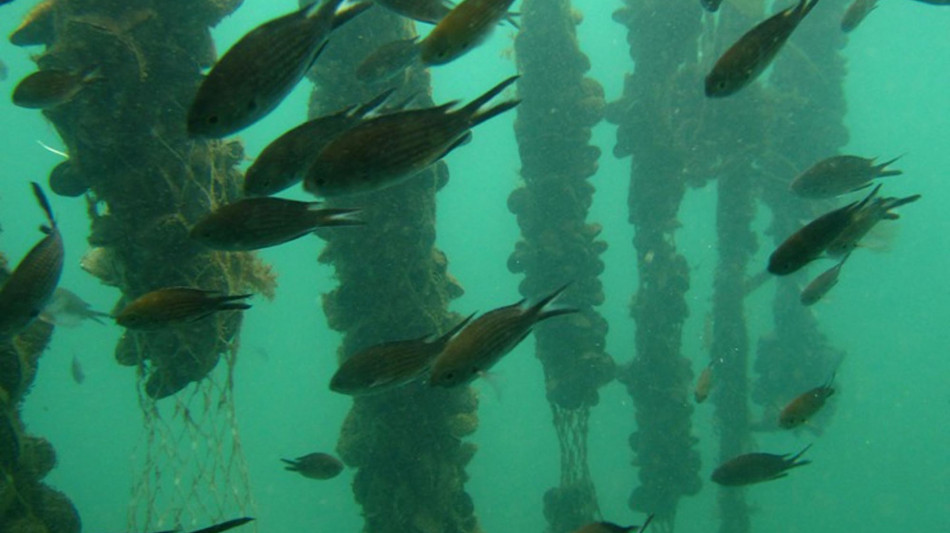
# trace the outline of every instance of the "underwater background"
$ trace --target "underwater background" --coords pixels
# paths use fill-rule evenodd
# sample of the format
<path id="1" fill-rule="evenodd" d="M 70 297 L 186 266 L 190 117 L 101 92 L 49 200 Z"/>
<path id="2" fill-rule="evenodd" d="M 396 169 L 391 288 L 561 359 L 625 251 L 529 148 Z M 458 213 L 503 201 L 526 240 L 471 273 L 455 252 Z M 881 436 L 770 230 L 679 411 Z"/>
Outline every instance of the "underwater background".
<path id="1" fill-rule="evenodd" d="M 845 89 L 849 141 L 839 152 L 891 158 L 905 153 L 898 166 L 905 175 L 884 180 L 887 195 L 922 194 L 922 200 L 902 210 L 882 249 L 856 251 L 834 292 L 812 308 L 820 329 L 846 356 L 837 371 L 833 414 L 818 433 L 806 430 L 754 433 L 756 451 L 796 452 L 810 443 L 810 464 L 779 480 L 743 489 L 752 509 L 752 530 L 773 532 L 892 531 L 950 531 L 950 334 L 950 275 L 950 216 L 950 9 L 907 0 L 885 0 L 847 39 Z M 333 452 L 352 399 L 328 390 L 342 335 L 328 328 L 320 298 L 336 286 L 332 266 L 316 262 L 324 240 L 308 237 L 257 253 L 279 276 L 274 301 L 255 296 L 243 322 L 233 380 L 234 413 L 247 474 L 216 482 L 215 490 L 226 494 L 234 483 L 249 483 L 252 505 L 239 509 L 227 500 L 208 514 L 185 514 L 181 526 L 191 530 L 219 519 L 247 514 L 258 519 L 243 529 L 267 532 L 360 530 L 364 520 L 351 492 L 352 468 L 333 480 L 314 481 L 286 472 L 278 459 L 318 451 Z M 129 531 L 129 508 L 148 504 L 131 490 L 141 475 L 147 447 L 134 367 L 118 366 L 112 353 L 122 328 L 88 322 L 77 328 L 57 328 L 21 410 L 27 430 L 52 442 L 59 461 L 45 482 L 68 495 L 80 513 L 84 532 Z M 548 528 L 542 510 L 543 494 L 559 480 L 559 451 L 532 335 L 496 366 L 493 386 L 479 379 L 478 431 L 465 438 L 478 444 L 465 486 L 483 531 L 542 531 Z M 449 308 L 463 316 L 518 301 L 521 275 L 510 273 L 506 263 L 521 235 L 507 197 L 520 184 L 518 148 L 513 129 L 514 112 L 480 125 L 470 143 L 446 157 L 451 179 L 437 194 L 437 246 L 449 257 L 449 271 L 466 290 Z M 617 126 L 602 120 L 590 140 L 603 151 L 591 183 L 596 189 L 587 221 L 602 224 L 604 304 L 597 308 L 610 325 L 605 351 L 622 367 L 635 356 L 631 298 L 637 290 L 637 258 L 629 216 L 630 158 L 613 157 Z M 30 193 L 29 181 L 41 182 L 61 159 L 36 141 L 64 150 L 55 130 L 39 112 L 17 108 L 7 98 L 0 102 L 0 249 L 14 265 L 36 241 L 42 217 Z M 645 516 L 627 505 L 638 478 L 627 436 L 636 429 L 633 403 L 624 386 L 613 380 L 599 390 L 600 400 L 590 413 L 588 460 L 603 520 L 640 524 Z M 709 362 L 706 318 L 710 312 L 717 253 L 715 226 L 717 194 L 712 181 L 688 190 L 680 209 L 676 245 L 690 267 L 689 314 L 683 330 L 682 351 L 697 376 Z M 584 14 L 577 38 L 609 103 L 620 98 L 625 76 L 635 70 L 627 49 L 626 28 L 612 19 L 620 0 L 574 0 L 573 7 Z M 515 30 L 504 25 L 483 45 L 453 64 L 431 69 L 434 101 L 470 100 L 516 70 L 512 49 Z M 689 533 L 718 528 L 717 494 L 724 490 L 708 480 L 718 462 L 718 430 L 710 403 L 693 406 L 692 429 L 702 461 L 702 491 L 679 501 L 675 531 Z M 102 311 L 111 311 L 120 294 L 79 269 L 89 227 L 84 199 L 50 197 L 67 247 L 62 284 Z M 305 120 L 312 84 L 305 80 L 275 112 L 238 135 L 251 159 L 276 136 Z M 295 2 L 248 0 L 212 31 L 219 53 L 259 23 L 295 9 Z M 744 302 L 751 346 L 770 333 L 774 283 L 770 280 Z M 2 41 L 0 57 L 10 71 L 0 90 L 9 95 L 17 80 L 35 70 L 29 52 Z M 768 209 L 759 207 L 753 225 L 761 237 L 748 274 L 764 269 L 773 241 L 761 235 L 770 222 Z M 0 34 L 9 35 L 32 5 L 22 0 L 0 7 Z M 803 26 L 839 12 L 843 1 L 823 0 Z M 87 379 L 79 385 L 69 376 L 73 358 L 80 360 Z M 230 460 L 230 450 L 210 451 L 222 463 Z M 212 379 L 227 380 L 224 365 L 218 365 Z M 296 187 L 284 197 L 312 199 Z M 148 531 L 175 526 L 155 521 Z M 794 37 L 784 53 L 796 54 Z M 200 449 L 201 435 L 187 435 Z M 171 405 L 160 411 L 172 421 Z M 779 146 L 793 154 L 800 146 Z M 807 135 L 796 140 L 809 147 Z"/>

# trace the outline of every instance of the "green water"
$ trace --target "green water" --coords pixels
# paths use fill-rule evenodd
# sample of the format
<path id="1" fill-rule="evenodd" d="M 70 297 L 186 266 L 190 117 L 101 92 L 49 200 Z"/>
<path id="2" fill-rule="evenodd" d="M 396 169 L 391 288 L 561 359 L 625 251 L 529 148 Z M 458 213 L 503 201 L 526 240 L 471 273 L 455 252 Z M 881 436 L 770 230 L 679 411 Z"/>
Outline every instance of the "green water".
<path id="1" fill-rule="evenodd" d="M 837 374 L 836 415 L 820 437 L 804 431 L 756 435 L 760 451 L 792 452 L 811 442 L 811 464 L 778 481 L 748 488 L 746 495 L 755 508 L 754 532 L 950 532 L 950 328 L 947 234 L 950 227 L 950 10 L 906 0 L 886 0 L 850 37 L 846 50 L 849 143 L 843 152 L 886 157 L 907 153 L 898 166 L 905 174 L 886 182 L 887 195 L 923 194 L 923 200 L 904 209 L 886 251 L 858 251 L 831 296 L 814 308 L 823 332 L 848 355 Z M 245 319 L 234 386 L 241 442 L 247 461 L 259 532 L 359 531 L 362 521 L 350 489 L 351 469 L 330 481 L 311 481 L 281 470 L 279 458 L 332 450 L 351 399 L 328 391 L 339 335 L 326 327 L 319 296 L 336 286 L 330 268 L 315 261 L 323 242 L 310 236 L 260 254 L 280 275 L 276 301 L 256 298 Z M 112 353 L 120 328 L 90 323 L 76 329 L 59 328 L 22 409 L 28 430 L 53 442 L 60 462 L 45 481 L 69 495 L 83 518 L 84 532 L 126 531 L 132 485 L 145 449 L 133 369 L 117 365 Z M 543 532 L 542 495 L 558 482 L 559 459 L 540 367 L 530 338 L 497 366 L 498 391 L 481 382 L 480 430 L 470 438 L 479 444 L 467 486 L 484 532 Z M 518 181 L 519 162 L 510 113 L 477 128 L 472 142 L 447 158 L 452 180 L 438 195 L 438 246 L 448 254 L 451 272 L 467 290 L 451 307 L 464 315 L 517 301 L 519 278 L 505 267 L 520 231 L 505 202 Z M 626 308 L 637 284 L 626 202 L 630 161 L 612 158 L 616 127 L 601 122 L 592 141 L 604 150 L 592 182 L 598 190 L 589 220 L 604 225 L 606 302 L 600 309 L 611 325 L 607 350 L 621 365 L 633 357 L 634 326 Z M 0 100 L 0 249 L 15 262 L 36 242 L 42 217 L 31 197 L 28 181 L 44 181 L 60 158 L 39 147 L 36 140 L 61 148 L 55 131 L 38 112 L 18 108 Z M 604 519 L 633 524 L 643 519 L 626 506 L 631 489 L 638 484 L 626 438 L 634 429 L 632 400 L 616 381 L 604 387 L 590 424 L 590 463 Z M 681 212 L 677 245 L 691 264 L 690 316 L 684 332 L 684 351 L 698 373 L 708 360 L 701 341 L 717 257 L 713 232 L 716 193 L 709 187 L 689 191 Z M 610 102 L 619 97 L 624 75 L 632 70 L 622 27 L 610 18 L 619 0 L 577 0 L 574 5 L 584 13 L 579 39 Z M 457 62 L 432 72 L 436 101 L 473 97 L 517 70 L 509 54 L 514 30 L 504 26 L 483 46 Z M 78 268 L 88 227 L 83 199 L 52 198 L 66 240 L 67 260 L 62 283 L 102 310 L 110 310 L 119 295 Z M 692 424 L 703 458 L 703 491 L 681 501 L 676 531 L 688 533 L 717 529 L 716 486 L 707 480 L 716 463 L 718 440 L 710 403 L 696 408 Z M 239 135 L 253 158 L 269 141 L 305 118 L 309 84 L 303 82 L 276 112 Z M 221 51 L 261 21 L 293 9 L 295 2 L 249 0 L 213 32 Z M 746 302 L 753 343 L 770 329 L 771 283 Z M 11 71 L 0 90 L 9 94 L 17 80 L 34 70 L 28 53 L 2 41 L 0 55 Z M 0 34 L 9 35 L 31 3 L 22 0 L 0 7 Z M 74 355 L 81 359 L 87 378 L 81 386 L 72 382 L 69 368 Z M 753 268 L 763 267 L 771 247 L 763 237 Z M 828 16 L 826 1 L 810 17 Z M 764 228 L 769 220 L 764 209 L 757 227 Z M 305 198 L 296 188 L 288 197 Z"/>

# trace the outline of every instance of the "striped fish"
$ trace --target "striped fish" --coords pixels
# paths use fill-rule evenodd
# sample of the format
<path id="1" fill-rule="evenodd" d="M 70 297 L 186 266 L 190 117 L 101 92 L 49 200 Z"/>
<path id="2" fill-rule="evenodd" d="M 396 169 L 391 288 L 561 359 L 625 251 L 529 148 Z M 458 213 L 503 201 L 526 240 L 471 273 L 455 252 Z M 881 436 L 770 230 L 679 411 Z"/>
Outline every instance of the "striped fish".
<path id="1" fill-rule="evenodd" d="M 0 290 L 0 338 L 14 336 L 38 317 L 52 296 L 58 284 L 64 264 L 64 248 L 61 234 L 56 224 L 51 207 L 42 189 L 37 183 L 32 182 L 33 193 L 47 217 L 49 225 L 40 228 L 47 235 L 30 250 L 17 266 Z"/>
<path id="2" fill-rule="evenodd" d="M 343 0 L 326 0 L 322 4 L 312 3 L 295 12 L 266 22 L 245 35 L 221 57 L 202 82 L 188 112 L 187 121 L 188 132 L 194 137 L 221 138 L 248 127 L 270 113 L 291 91 L 315 62 L 334 28 L 372 6 L 369 2 L 358 4 L 337 15 L 336 10 Z"/>
<path id="3" fill-rule="evenodd" d="M 363 395 L 379 393 L 407 384 L 422 376 L 452 337 L 462 329 L 474 317 L 474 313 L 444 334 L 434 340 L 429 340 L 431 335 L 409 340 L 389 342 L 373 346 L 352 355 L 345 360 L 331 379 L 330 389 L 339 393 L 351 395 Z"/>
<path id="4" fill-rule="evenodd" d="M 256 197 L 243 199 L 219 208 L 198 222 L 190 231 L 190 237 L 212 249 L 230 251 L 249 251 L 279 245 L 307 235 L 319 227 L 363 225 L 361 221 L 351 218 L 360 209 L 336 208 L 321 208 L 321 202 L 304 202 L 268 197 Z"/>
<path id="5" fill-rule="evenodd" d="M 485 40 L 499 22 L 509 16 L 508 11 L 514 0 L 464 0 L 444 16 L 420 44 L 420 58 L 425 65 L 439 65 L 448 63 L 463 55 Z"/>
<path id="6" fill-rule="evenodd" d="M 571 308 L 547 309 L 548 305 L 567 288 L 566 284 L 528 308 L 522 308 L 525 300 L 488 312 L 474 321 L 448 342 L 444 350 L 433 363 L 429 381 L 432 386 L 452 387 L 470 382 L 488 370 L 526 338 L 536 324 L 551 317 L 578 312 Z"/>
<path id="7" fill-rule="evenodd" d="M 389 42 L 382 45 L 365 57 L 357 67 L 355 71 L 356 78 L 363 83 L 377 83 L 387 81 L 404 72 L 417 58 L 419 54 L 418 35 L 408 38 Z"/>
<path id="8" fill-rule="evenodd" d="M 903 171 L 885 169 L 898 160 L 900 156 L 882 163 L 874 164 L 875 158 L 867 158 L 851 155 L 841 155 L 824 159 L 816 163 L 794 179 L 789 186 L 790 191 L 800 197 L 807 198 L 828 198 L 856 191 L 870 186 L 873 179 L 891 176 L 901 175 Z"/>
<path id="9" fill-rule="evenodd" d="M 377 4 L 398 14 L 414 20 L 431 24 L 436 24 L 446 16 L 451 11 L 453 4 L 445 0 L 376 0 Z"/>
<path id="10" fill-rule="evenodd" d="M 250 196 L 271 196 L 301 181 L 311 162 L 324 146 L 344 131 L 354 126 L 368 114 L 379 107 L 394 92 L 390 90 L 360 106 L 351 106 L 337 112 L 308 121 L 288 131 L 266 146 L 245 173 L 244 182 L 244 193 Z"/>
<path id="11" fill-rule="evenodd" d="M 479 108 L 518 79 L 517 75 L 505 80 L 463 108 L 452 111 L 455 101 L 436 107 L 395 112 L 368 119 L 342 134 L 325 146 L 308 170 L 305 179 L 305 189 L 318 196 L 329 197 L 375 191 L 401 183 L 440 159 L 470 138 L 470 129 L 518 105 L 520 100 L 506 101 L 484 111 Z"/>
<path id="12" fill-rule="evenodd" d="M 226 310 L 245 310 L 250 308 L 249 304 L 237 301 L 250 297 L 250 294 L 232 295 L 221 295 L 220 292 L 187 287 L 169 287 L 146 293 L 125 306 L 115 317 L 117 324 L 130 329 L 156 329 L 179 323 L 199 320 L 219 311 Z"/>

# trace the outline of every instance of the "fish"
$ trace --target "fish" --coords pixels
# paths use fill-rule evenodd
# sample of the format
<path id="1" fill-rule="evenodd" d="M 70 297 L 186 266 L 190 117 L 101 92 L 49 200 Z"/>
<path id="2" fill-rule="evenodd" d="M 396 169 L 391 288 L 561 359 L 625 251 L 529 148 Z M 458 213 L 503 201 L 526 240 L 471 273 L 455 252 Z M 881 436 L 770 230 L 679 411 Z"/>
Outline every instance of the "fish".
<path id="1" fill-rule="evenodd" d="M 835 375 L 834 372 L 827 383 L 801 394 L 788 403 L 780 412 L 778 420 L 779 426 L 784 429 L 793 429 L 805 423 L 823 407 L 826 402 L 835 392 L 833 385 Z"/>
<path id="2" fill-rule="evenodd" d="M 433 340 L 429 340 L 433 335 L 428 335 L 413 339 L 382 343 L 356 353 L 345 359 L 331 379 L 330 389 L 339 393 L 351 395 L 364 395 L 380 393 L 407 384 L 421 377 L 430 367 L 434 359 L 443 351 L 449 340 L 471 321 L 473 314 L 464 319 L 444 334 Z"/>
<path id="3" fill-rule="evenodd" d="M 266 146 L 246 172 L 244 178 L 244 193 L 249 196 L 269 196 L 285 189 L 303 180 L 304 175 L 312 161 L 324 146 L 338 135 L 357 124 L 368 114 L 375 110 L 390 97 L 393 91 L 390 90 L 359 106 L 349 106 L 337 112 L 308 121 L 288 131 Z"/>
<path id="4" fill-rule="evenodd" d="M 285 459 L 280 459 L 286 464 L 285 469 L 289 471 L 297 472 L 306 478 L 324 480 L 334 478 L 342 472 L 344 466 L 340 460 L 326 453 L 311 453 L 293 460 Z"/>
<path id="5" fill-rule="evenodd" d="M 446 64 L 460 57 L 484 41 L 499 22 L 509 16 L 508 10 L 515 0 L 463 0 L 445 15 L 420 44 L 420 57 L 424 65 L 433 66 Z"/>
<path id="6" fill-rule="evenodd" d="M 234 528 L 252 521 L 255 519 L 247 516 L 241 518 L 233 519 L 223 522 L 201 529 L 192 531 L 191 533 L 220 533 Z M 172 530 L 165 530 L 155 533 L 181 533 L 181 529 L 174 529 Z"/>
<path id="7" fill-rule="evenodd" d="M 778 479 L 787 476 L 790 469 L 811 464 L 810 460 L 799 461 L 802 455 L 812 446 L 808 445 L 798 453 L 789 458 L 789 454 L 780 455 L 764 453 L 751 453 L 738 456 L 724 463 L 715 469 L 710 479 L 721 486 L 740 486 Z"/>
<path id="8" fill-rule="evenodd" d="M 709 12 L 716 12 L 719 8 L 723 0 L 700 0 L 701 5 Z"/>
<path id="9" fill-rule="evenodd" d="M 45 236 L 23 258 L 0 289 L 0 338 L 14 336 L 38 317 L 51 298 L 57 286 L 62 273 L 64 262 L 64 249 L 63 240 L 55 220 L 52 209 L 41 187 L 34 181 L 32 187 L 35 196 L 46 216 L 49 224 L 40 227 Z"/>
<path id="10" fill-rule="evenodd" d="M 697 404 L 703 403 L 708 397 L 714 384 L 714 364 L 712 363 L 706 366 L 697 379 L 694 389 L 694 399 Z"/>
<path id="11" fill-rule="evenodd" d="M 52 45 L 55 35 L 55 8 L 59 0 L 43 0 L 30 9 L 16 29 L 9 35 L 9 42 L 14 45 L 22 47 L 38 45 Z"/>
<path id="12" fill-rule="evenodd" d="M 818 276 L 807 285 L 802 291 L 800 295 L 800 300 L 803 305 L 808 306 L 815 304 L 829 292 L 838 282 L 841 269 L 844 264 L 851 254 L 847 254 L 839 262 Z"/>
<path id="13" fill-rule="evenodd" d="M 72 162 L 68 161 L 63 161 L 56 165 L 50 173 L 48 180 L 49 187 L 56 195 L 67 197 L 78 197 L 88 192 L 90 187 L 86 177 L 80 172 Z"/>
<path id="14" fill-rule="evenodd" d="M 916 1 L 932 5 L 950 5 L 950 0 L 916 0 Z"/>
<path id="15" fill-rule="evenodd" d="M 4 81 L 7 79 L 8 75 L 8 68 L 6 64 L 1 60 L 0 61 L 0 81 Z"/>
<path id="16" fill-rule="evenodd" d="M 393 12 L 411 19 L 421 22 L 432 24 L 436 24 L 446 16 L 455 5 L 445 0 L 376 0 L 376 3 Z"/>
<path id="17" fill-rule="evenodd" d="M 638 531 L 643 532 L 653 519 L 654 515 L 652 513 L 641 526 L 634 525 L 628 526 L 621 526 L 614 523 L 603 521 L 587 524 L 574 531 L 574 533 L 629 533 Z"/>
<path id="18" fill-rule="evenodd" d="M 132 301 L 114 316 L 116 323 L 129 329 L 157 329 L 180 323 L 197 321 L 222 310 L 245 310 L 251 308 L 249 304 L 237 301 L 250 297 L 251 294 L 223 295 L 216 291 L 187 287 L 168 287 L 149 292 Z"/>
<path id="19" fill-rule="evenodd" d="M 810 222 L 783 241 L 770 256 L 767 269 L 770 273 L 778 275 L 788 275 L 798 270 L 822 255 L 829 246 L 852 224 L 857 214 L 867 205 L 880 189 L 879 184 L 866 198 L 858 202 L 853 202 L 845 206 L 824 214 Z"/>
<path id="20" fill-rule="evenodd" d="M 256 197 L 243 199 L 220 207 L 197 222 L 190 231 L 190 237 L 211 249 L 227 251 L 250 251 L 279 245 L 303 237 L 321 227 L 362 225 L 364 223 L 353 216 L 361 211 L 357 208 L 323 208 L 321 202 L 306 202 L 268 197 Z"/>
<path id="21" fill-rule="evenodd" d="M 406 70 L 419 56 L 418 35 L 405 39 L 397 40 L 383 44 L 364 58 L 355 70 L 355 76 L 361 83 L 378 83 L 387 81 Z"/>
<path id="22" fill-rule="evenodd" d="M 469 104 L 457 110 L 450 110 L 457 102 L 452 102 L 436 107 L 397 111 L 368 119 L 341 134 L 323 148 L 308 169 L 304 181 L 305 190 L 317 196 L 328 197 L 377 191 L 401 183 L 445 156 L 470 138 L 473 127 L 519 105 L 520 100 L 509 100 L 483 111 L 479 109 L 491 99 L 517 80 L 517 75 L 503 81 Z"/>
<path id="23" fill-rule="evenodd" d="M 98 66 L 92 66 L 79 70 L 49 69 L 39 71 L 29 75 L 18 83 L 13 92 L 12 97 L 13 103 L 18 106 L 31 109 L 49 109 L 67 103 L 77 96 L 84 88 L 90 84 L 104 79 Z"/>
<path id="24" fill-rule="evenodd" d="M 429 379 L 430 386 L 452 387 L 471 382 L 488 370 L 526 338 L 536 324 L 553 317 L 579 312 L 572 308 L 548 309 L 548 305 L 569 286 L 564 285 L 528 308 L 523 308 L 524 299 L 511 305 L 499 308 L 484 314 L 469 324 L 448 342 L 442 353 L 438 355 L 433 363 Z"/>
<path id="25" fill-rule="evenodd" d="M 82 366 L 77 356 L 74 353 L 70 368 L 71 372 L 71 376 L 73 380 L 76 384 L 82 384 L 85 379 L 85 374 L 83 370 Z"/>
<path id="26" fill-rule="evenodd" d="M 769 65 L 805 16 L 818 4 L 819 0 L 799 0 L 798 4 L 782 11 L 765 20 L 746 33 L 719 58 L 705 80 L 705 93 L 707 97 L 725 97 L 736 93 L 756 79 Z"/>
<path id="27" fill-rule="evenodd" d="M 922 195 L 917 194 L 902 198 L 890 197 L 876 198 L 856 211 L 849 222 L 842 231 L 838 233 L 826 248 L 826 252 L 829 257 L 836 258 L 845 256 L 858 247 L 862 239 L 882 220 L 895 220 L 900 217 L 892 210 L 920 199 Z"/>
<path id="28" fill-rule="evenodd" d="M 265 22 L 239 39 L 215 64 L 199 86 L 187 115 L 187 130 L 192 137 L 221 138 L 237 132 L 257 122 L 276 108 L 311 68 L 326 44 L 333 29 L 368 9 L 373 4 L 366 2 L 356 4 L 339 13 L 335 12 L 344 0 L 326 0 L 307 5 L 292 13 Z"/>
<path id="29" fill-rule="evenodd" d="M 842 155 L 827 158 L 816 163 L 793 180 L 789 186 L 790 191 L 799 197 L 816 199 L 829 198 L 863 189 L 870 186 L 873 179 L 904 174 L 899 170 L 889 170 L 885 168 L 898 160 L 900 156 L 880 164 L 874 165 L 875 158 L 866 158 L 850 155 Z"/>
<path id="30" fill-rule="evenodd" d="M 85 320 L 91 320 L 100 324 L 105 323 L 99 318 L 111 316 L 109 314 L 91 309 L 91 305 L 74 293 L 64 288 L 57 288 L 38 318 L 43 321 L 56 326 L 74 327 L 78 326 Z"/>
<path id="31" fill-rule="evenodd" d="M 840 26 L 843 32 L 848 33 L 857 28 L 861 23 L 874 9 L 878 7 L 878 0 L 853 0 L 845 12 L 841 20 Z"/>

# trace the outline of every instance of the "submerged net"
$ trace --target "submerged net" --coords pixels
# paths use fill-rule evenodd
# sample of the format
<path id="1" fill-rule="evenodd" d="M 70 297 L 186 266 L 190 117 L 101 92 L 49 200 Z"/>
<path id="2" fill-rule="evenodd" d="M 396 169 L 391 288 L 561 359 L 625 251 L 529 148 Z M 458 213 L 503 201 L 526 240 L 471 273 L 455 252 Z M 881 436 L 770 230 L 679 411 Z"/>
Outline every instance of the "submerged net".
<path id="1" fill-rule="evenodd" d="M 251 493 L 247 464 L 243 452 L 235 412 L 232 381 L 236 350 L 235 345 L 224 354 L 225 365 L 192 388 L 183 391 L 171 399 L 160 403 L 145 394 L 145 382 L 141 374 L 137 389 L 144 420 L 145 430 L 134 456 L 139 473 L 133 487 L 127 523 L 132 532 L 179 527 L 188 530 L 239 516 L 253 514 L 255 505 Z"/>

